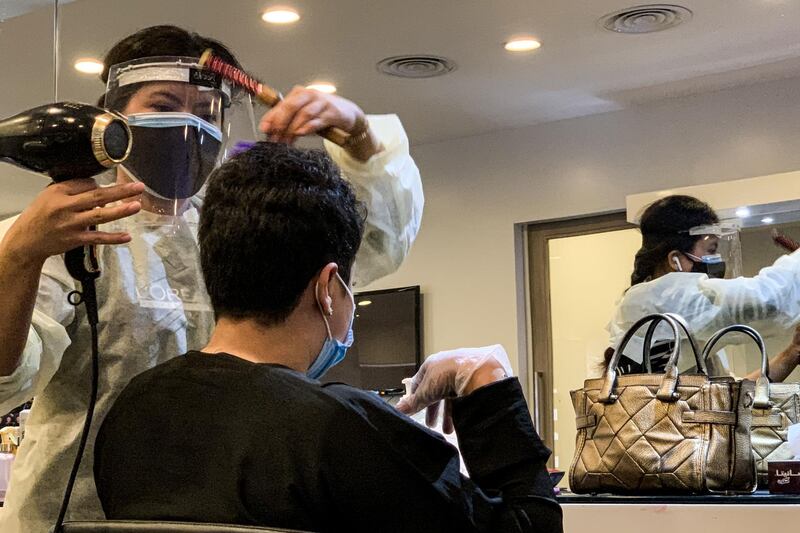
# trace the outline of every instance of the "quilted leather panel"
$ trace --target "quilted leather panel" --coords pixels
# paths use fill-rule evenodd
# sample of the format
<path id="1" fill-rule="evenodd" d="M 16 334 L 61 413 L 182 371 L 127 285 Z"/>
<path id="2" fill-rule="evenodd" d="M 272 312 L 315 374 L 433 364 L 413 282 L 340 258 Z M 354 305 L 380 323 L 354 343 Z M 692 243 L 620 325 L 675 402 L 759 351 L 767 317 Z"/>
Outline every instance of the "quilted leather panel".
<path id="1" fill-rule="evenodd" d="M 753 410 L 753 417 L 763 417 L 776 414 L 783 415 L 783 424 L 779 427 L 767 427 L 754 424 L 751 431 L 752 447 L 757 463 L 758 473 L 764 482 L 767 472 L 767 462 L 772 461 L 789 460 L 794 456 L 789 449 L 787 441 L 788 433 L 788 425 L 800 422 L 800 384 L 784 384 L 770 384 L 770 399 L 773 403 L 773 408 L 769 410 Z"/>
<path id="2" fill-rule="evenodd" d="M 704 490 L 702 466 L 707 446 L 707 431 L 704 424 L 682 423 L 682 412 L 707 409 L 708 402 L 704 397 L 702 386 L 679 386 L 680 399 L 676 402 L 661 402 L 656 397 L 658 384 L 621 386 L 615 392 L 620 396 L 613 404 L 598 403 L 599 388 L 577 391 L 573 395 L 577 415 L 595 415 L 597 424 L 579 432 L 576 456 L 570 475 L 571 486 L 574 492 L 588 492 L 605 491 L 638 493 L 659 490 L 690 492 Z"/>

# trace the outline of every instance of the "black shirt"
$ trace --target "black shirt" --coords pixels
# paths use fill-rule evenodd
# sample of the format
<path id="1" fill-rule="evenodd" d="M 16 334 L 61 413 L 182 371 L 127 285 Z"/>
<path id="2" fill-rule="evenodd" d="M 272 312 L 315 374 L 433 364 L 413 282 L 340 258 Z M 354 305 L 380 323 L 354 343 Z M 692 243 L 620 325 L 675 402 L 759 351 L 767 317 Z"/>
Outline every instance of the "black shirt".
<path id="1" fill-rule="evenodd" d="M 665 372 L 669 357 L 674 347 L 675 341 L 663 339 L 655 342 L 650 348 L 649 352 L 644 354 L 643 357 L 649 357 L 651 369 L 650 373 L 661 374 Z M 648 373 L 644 361 L 639 362 L 629 357 L 623 353 L 620 358 L 617 368 L 618 373 L 623 375 L 628 374 L 637 374 Z"/>
<path id="2" fill-rule="evenodd" d="M 518 381 L 514 378 L 491 384 L 453 402 L 454 421 L 461 450 L 472 479 L 460 475 L 458 452 L 439 435 L 419 425 L 372 394 L 341 384 L 322 385 L 293 370 L 277 365 L 252 363 L 232 356 L 190 352 L 137 376 L 122 393 L 100 428 L 95 448 L 95 475 L 98 492 L 108 519 L 173 520 L 258 525 L 314 531 L 451 532 L 561 532 L 561 515 L 544 465 L 550 454 L 533 427 Z"/>

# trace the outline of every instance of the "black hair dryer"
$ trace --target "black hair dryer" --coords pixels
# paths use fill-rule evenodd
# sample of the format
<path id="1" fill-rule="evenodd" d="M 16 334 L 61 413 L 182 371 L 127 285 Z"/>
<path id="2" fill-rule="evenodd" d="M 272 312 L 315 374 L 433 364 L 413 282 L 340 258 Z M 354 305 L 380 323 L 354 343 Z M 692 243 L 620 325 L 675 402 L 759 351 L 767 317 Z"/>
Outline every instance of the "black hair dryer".
<path id="1" fill-rule="evenodd" d="M 37 107 L 0 121 L 0 160 L 48 176 L 57 183 L 71 179 L 92 177 L 124 161 L 130 153 L 132 138 L 131 132 L 124 116 L 86 104 L 62 102 Z M 65 263 L 70 274 L 80 282 L 93 280 L 100 274 L 92 247 L 70 250 L 65 256 Z"/>
<path id="2" fill-rule="evenodd" d="M 47 175 L 57 182 L 70 179 L 91 177 L 124 161 L 130 152 L 132 136 L 126 120 L 123 116 L 87 104 L 64 102 L 37 107 L 0 121 L 0 159 L 32 171 Z"/>

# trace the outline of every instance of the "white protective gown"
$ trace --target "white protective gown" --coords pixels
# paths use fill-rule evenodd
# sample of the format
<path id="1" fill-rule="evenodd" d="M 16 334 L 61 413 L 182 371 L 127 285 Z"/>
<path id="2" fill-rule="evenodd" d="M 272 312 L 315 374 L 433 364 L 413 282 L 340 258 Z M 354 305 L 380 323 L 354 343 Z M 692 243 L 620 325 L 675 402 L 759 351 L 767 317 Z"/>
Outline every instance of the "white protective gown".
<path id="1" fill-rule="evenodd" d="M 764 268 L 754 277 L 741 277 L 734 279 L 713 279 L 704 274 L 675 272 L 631 287 L 621 300 L 608 327 L 611 346 L 616 348 L 627 330 L 640 318 L 653 313 L 676 313 L 685 319 L 697 343 L 699 351 L 714 333 L 724 327 L 735 324 L 746 324 L 756 329 L 766 339 L 779 336 L 785 337 L 800 320 L 800 251 L 780 257 L 773 265 Z M 729 374 L 728 363 L 723 354 L 708 361 L 711 375 Z M 635 336 L 624 355 L 641 362 L 643 339 Z M 653 339 L 672 339 L 672 334 L 666 324 L 661 324 Z M 682 354 L 683 367 L 692 366 L 690 353 Z M 736 340 L 736 335 L 725 339 Z"/>
<path id="2" fill-rule="evenodd" d="M 164 226 L 162 217 L 144 212 L 100 229 L 130 231 L 133 240 L 125 245 L 100 247 L 102 276 L 98 279 L 100 372 L 99 393 L 92 429 L 66 519 L 95 519 L 103 517 L 93 480 L 93 444 L 97 430 L 115 398 L 133 377 L 145 370 L 206 343 L 213 327 L 213 316 L 202 281 L 196 235 L 197 209 L 188 211 L 180 225 Z M 10 376 L 0 378 L 0 412 L 6 412 L 36 396 L 23 441 L 16 459 L 4 509 L 0 509 L 0 531 L 4 533 L 46 533 L 54 524 L 82 430 L 90 384 L 90 336 L 83 306 L 76 311 L 67 301 L 67 294 L 76 287 L 59 257 L 50 257 L 44 267 L 28 339 L 19 368 Z M 418 169 L 409 154 L 408 140 L 397 116 L 369 116 L 370 124 L 386 149 L 365 163 L 357 162 L 339 148 L 326 142 L 326 147 L 369 210 L 364 235 L 354 269 L 355 285 L 362 285 L 396 270 L 410 249 L 420 226 L 424 200 Z M 14 219 L 1 223 L 0 235 L 4 235 Z M 154 462 L 158 456 L 158 443 L 154 441 L 152 451 Z"/>

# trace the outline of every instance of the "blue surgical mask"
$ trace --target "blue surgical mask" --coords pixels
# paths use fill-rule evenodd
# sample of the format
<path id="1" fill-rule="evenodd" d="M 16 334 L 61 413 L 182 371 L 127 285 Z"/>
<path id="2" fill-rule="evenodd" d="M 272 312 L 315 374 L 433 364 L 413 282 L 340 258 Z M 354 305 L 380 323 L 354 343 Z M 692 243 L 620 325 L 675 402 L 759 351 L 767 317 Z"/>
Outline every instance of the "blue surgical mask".
<path id="1" fill-rule="evenodd" d="M 344 343 L 333 337 L 328 319 L 318 300 L 318 304 L 324 321 L 327 333 L 327 337 L 318 355 L 307 371 L 308 378 L 319 379 L 331 368 L 340 362 L 344 359 L 347 351 L 352 345 L 354 340 L 353 327 L 353 323 L 355 316 L 355 304 L 353 296 L 349 289 L 337 272 L 337 277 L 350 297 L 353 304 L 353 310 L 351 317 L 350 325 Z M 318 293 L 318 284 L 314 291 Z"/>
<path id="2" fill-rule="evenodd" d="M 705 273 L 711 278 L 724 278 L 726 273 L 726 264 L 721 255 L 717 254 L 706 255 L 699 257 L 689 253 L 683 254 L 692 261 L 693 266 L 691 271 L 697 273 Z"/>

